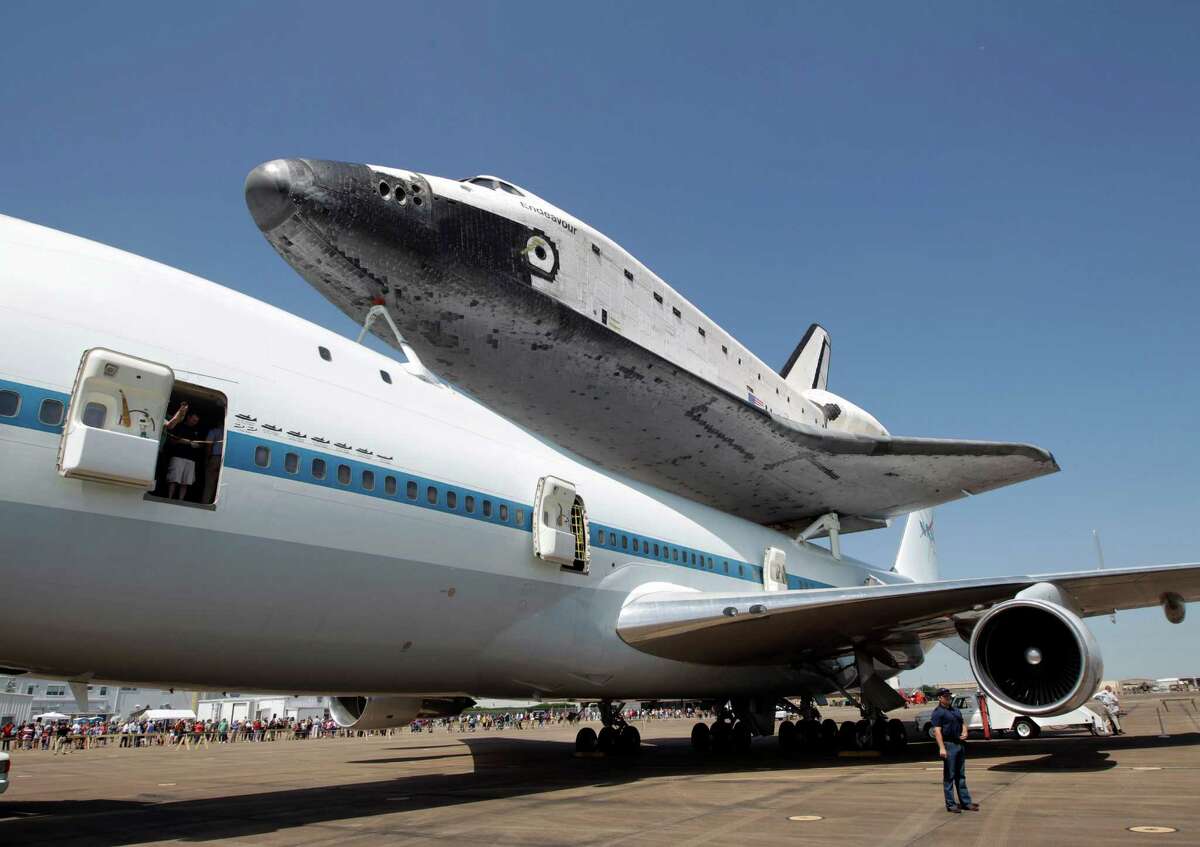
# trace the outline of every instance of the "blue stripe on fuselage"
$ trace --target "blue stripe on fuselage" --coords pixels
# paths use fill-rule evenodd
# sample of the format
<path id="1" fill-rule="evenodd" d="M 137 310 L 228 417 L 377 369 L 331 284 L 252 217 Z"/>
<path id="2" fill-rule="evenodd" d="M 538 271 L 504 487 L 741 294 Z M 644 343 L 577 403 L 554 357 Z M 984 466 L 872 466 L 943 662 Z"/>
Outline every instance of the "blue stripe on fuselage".
<path id="1" fill-rule="evenodd" d="M 224 459 L 225 467 L 432 510 L 527 532 L 532 532 L 532 506 L 383 465 L 372 464 L 338 454 L 329 453 L 242 432 L 228 431 Z M 762 583 L 762 567 L 592 520 L 589 524 L 592 550 L 603 550 L 638 559 L 684 567 L 757 584 Z M 20 406 L 15 417 L 0 417 L 0 423 L 57 434 L 62 432 L 62 425 L 47 425 L 38 418 L 44 400 L 60 401 L 65 411 L 70 398 L 68 394 L 0 379 L 0 391 L 9 390 L 21 395 Z M 788 573 L 788 589 L 828 588 L 829 584 Z M 314 459 L 326 462 L 325 477 L 318 479 L 312 471 Z M 342 464 L 350 468 L 350 483 L 340 484 L 337 470 Z M 293 473 L 286 470 L 285 463 L 288 452 L 297 455 L 297 470 Z M 255 461 L 258 447 L 267 447 L 265 466 Z M 374 487 L 368 490 L 364 484 L 364 470 L 374 474 Z M 394 493 L 387 493 L 387 477 L 396 479 Z M 483 515 L 483 501 L 492 503 L 491 516 Z M 416 484 L 416 499 L 408 497 L 409 483 Z M 429 502 L 428 489 L 436 490 L 436 502 Z M 467 497 L 474 499 L 474 511 L 467 511 Z M 448 493 L 455 494 L 455 506 L 448 506 Z M 507 511 L 507 520 L 499 519 L 502 505 Z"/>

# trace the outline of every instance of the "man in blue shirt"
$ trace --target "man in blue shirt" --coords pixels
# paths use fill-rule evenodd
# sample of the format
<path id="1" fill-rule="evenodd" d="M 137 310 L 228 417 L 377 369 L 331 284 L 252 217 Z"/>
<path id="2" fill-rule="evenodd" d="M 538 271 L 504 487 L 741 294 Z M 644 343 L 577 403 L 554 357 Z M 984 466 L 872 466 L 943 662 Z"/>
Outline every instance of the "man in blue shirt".
<path id="1" fill-rule="evenodd" d="M 947 812 L 960 814 L 962 810 L 979 811 L 979 805 L 971 801 L 965 778 L 965 742 L 968 736 L 960 710 L 953 706 L 950 689 L 942 688 L 937 693 L 939 705 L 934 710 L 931 720 L 940 755 L 943 760 L 943 785 Z M 955 790 L 959 801 L 955 804 Z"/>

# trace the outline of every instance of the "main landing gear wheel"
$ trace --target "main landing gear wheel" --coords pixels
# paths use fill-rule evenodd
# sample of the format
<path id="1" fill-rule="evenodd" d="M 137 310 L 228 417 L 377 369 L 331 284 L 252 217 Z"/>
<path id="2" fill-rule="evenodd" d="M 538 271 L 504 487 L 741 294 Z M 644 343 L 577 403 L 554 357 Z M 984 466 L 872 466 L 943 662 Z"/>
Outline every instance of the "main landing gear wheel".
<path id="1" fill-rule="evenodd" d="M 854 724 L 854 747 L 850 749 L 865 750 L 870 749 L 872 745 L 874 737 L 873 727 L 871 722 L 865 719 L 861 719 Z"/>
<path id="2" fill-rule="evenodd" d="M 583 727 L 577 734 L 575 744 L 576 753 L 592 753 L 596 751 L 597 743 L 597 733 L 590 727 Z"/>
<path id="3" fill-rule="evenodd" d="M 821 745 L 827 753 L 836 751 L 839 734 L 840 730 L 838 725 L 832 718 L 826 718 L 820 725 L 820 733 Z"/>
<path id="4" fill-rule="evenodd" d="M 889 749 L 888 736 L 888 723 L 887 719 L 880 717 L 871 723 L 871 744 L 872 748 L 881 751 Z"/>
<path id="5" fill-rule="evenodd" d="M 605 726 L 598 733 L 597 738 L 596 751 L 603 753 L 608 753 L 612 752 L 617 738 L 617 732 L 612 726 Z"/>
<path id="6" fill-rule="evenodd" d="M 791 720 L 784 720 L 779 726 L 777 730 L 779 748 L 782 753 L 787 754 L 791 754 L 797 752 L 801 744 L 802 737 L 798 728 Z"/>
<path id="7" fill-rule="evenodd" d="M 640 751 L 640 732 L 633 726 L 626 724 L 619 731 L 615 740 L 615 744 L 614 749 L 616 753 L 625 756 L 632 756 L 637 755 Z"/>
<path id="8" fill-rule="evenodd" d="M 893 718 L 887 721 L 886 728 L 886 741 L 887 749 L 893 752 L 901 752 L 907 745 L 908 740 L 907 731 L 902 721 L 896 718 Z"/>
<path id="9" fill-rule="evenodd" d="M 856 722 L 850 721 L 845 721 L 838 727 L 837 734 L 837 748 L 844 750 L 853 750 L 857 749 L 857 727 Z"/>
<path id="10" fill-rule="evenodd" d="M 744 720 L 739 720 L 732 727 L 730 740 L 732 749 L 735 753 L 742 754 L 749 752 L 752 745 L 752 731 L 749 722 Z"/>
<path id="11" fill-rule="evenodd" d="M 730 723 L 724 720 L 719 719 L 712 724 L 710 728 L 711 748 L 714 752 L 721 753 L 728 752 L 731 746 L 732 727 Z"/>
<path id="12" fill-rule="evenodd" d="M 708 725 L 702 722 L 694 724 L 691 733 L 691 742 L 693 750 L 700 753 L 708 753 L 712 748 L 712 742 L 711 733 Z"/>

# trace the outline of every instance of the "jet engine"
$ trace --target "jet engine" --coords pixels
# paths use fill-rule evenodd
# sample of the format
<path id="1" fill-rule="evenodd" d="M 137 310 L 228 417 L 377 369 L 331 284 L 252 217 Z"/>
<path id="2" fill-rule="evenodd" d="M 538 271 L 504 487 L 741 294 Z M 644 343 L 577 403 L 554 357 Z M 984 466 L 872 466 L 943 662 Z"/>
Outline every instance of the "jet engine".
<path id="1" fill-rule="evenodd" d="M 401 696 L 367 697 L 355 696 L 336 696 L 330 698 L 330 715 L 340 727 L 359 730 L 381 729 L 404 726 L 419 718 L 448 717 L 457 715 L 474 704 L 474 700 L 468 697 L 428 698 Z"/>
<path id="2" fill-rule="evenodd" d="M 969 649 L 970 664 L 979 686 L 987 696 L 1009 710 L 1027 716 L 1052 716 L 1070 711 L 1084 704 L 1095 692 L 1102 678 L 1102 662 L 1095 639 L 1079 616 L 1065 606 L 1042 599 L 1019 596 L 994 607 L 979 619 L 972 632 Z"/>

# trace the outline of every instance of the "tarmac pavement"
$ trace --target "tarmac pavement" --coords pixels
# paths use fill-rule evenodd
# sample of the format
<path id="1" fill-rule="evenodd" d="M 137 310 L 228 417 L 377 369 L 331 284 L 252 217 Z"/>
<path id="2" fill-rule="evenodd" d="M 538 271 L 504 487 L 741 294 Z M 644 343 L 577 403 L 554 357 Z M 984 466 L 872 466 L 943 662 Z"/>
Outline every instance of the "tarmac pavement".
<path id="1" fill-rule="evenodd" d="M 967 781 L 982 811 L 951 816 L 943 810 L 940 764 L 932 743 L 913 744 L 902 755 L 876 758 L 783 757 L 772 739 L 757 739 L 750 755 L 696 755 L 688 743 L 691 721 L 651 721 L 642 726 L 643 752 L 634 759 L 574 757 L 574 726 L 472 734 L 418 733 L 379 737 L 223 745 L 195 750 L 102 748 L 60 756 L 14 750 L 11 789 L 0 797 L 0 845 L 53 844 L 57 846 L 170 844 L 281 845 L 605 845 L 800 844 L 877 845 L 1200 844 L 1200 700 L 1127 699 L 1126 736 L 1097 737 L 1081 734 L 970 742 Z M 1173 833 L 1132 833 L 1139 826 L 1171 828 Z"/>

